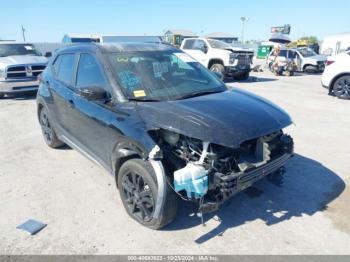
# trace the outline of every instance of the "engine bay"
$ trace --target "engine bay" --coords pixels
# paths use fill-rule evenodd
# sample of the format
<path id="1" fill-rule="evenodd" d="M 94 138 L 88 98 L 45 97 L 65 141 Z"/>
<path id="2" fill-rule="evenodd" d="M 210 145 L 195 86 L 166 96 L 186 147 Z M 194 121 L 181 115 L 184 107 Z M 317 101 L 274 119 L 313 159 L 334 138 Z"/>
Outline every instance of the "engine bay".
<path id="1" fill-rule="evenodd" d="M 214 144 L 185 136 L 171 131 L 160 129 L 155 138 L 159 146 L 163 152 L 163 158 L 168 176 L 168 182 L 175 192 L 179 194 L 183 199 L 193 201 L 199 202 L 201 211 L 208 212 L 218 209 L 219 205 L 236 193 L 251 185 L 254 182 L 271 172 L 280 171 L 284 163 L 277 162 L 282 158 L 289 158 L 293 153 L 293 140 L 289 135 L 285 135 L 281 130 L 258 138 L 243 142 L 239 148 L 231 148 L 220 145 Z M 265 169 L 269 165 L 273 167 Z"/>

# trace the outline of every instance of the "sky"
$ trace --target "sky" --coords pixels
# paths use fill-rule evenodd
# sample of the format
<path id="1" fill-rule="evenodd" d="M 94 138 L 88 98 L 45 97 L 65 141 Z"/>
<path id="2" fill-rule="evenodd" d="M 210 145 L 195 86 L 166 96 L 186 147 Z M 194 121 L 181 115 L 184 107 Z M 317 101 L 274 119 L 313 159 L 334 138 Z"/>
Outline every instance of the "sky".
<path id="1" fill-rule="evenodd" d="M 164 0 L 49 0 L 0 0 L 0 38 L 22 41 L 21 23 L 26 28 L 26 40 L 30 42 L 61 42 L 64 34 L 80 33 L 85 34 L 154 35 L 162 35 L 168 28 L 181 29 L 188 29 L 200 35 L 216 32 L 226 32 L 241 37 L 241 16 L 250 18 L 245 27 L 245 40 L 266 40 L 269 36 L 271 26 L 282 26 L 286 24 L 291 24 L 291 39 L 313 35 L 322 40 L 325 36 L 339 33 L 350 32 L 350 0 L 296 0 L 290 1 L 264 0 Z"/>

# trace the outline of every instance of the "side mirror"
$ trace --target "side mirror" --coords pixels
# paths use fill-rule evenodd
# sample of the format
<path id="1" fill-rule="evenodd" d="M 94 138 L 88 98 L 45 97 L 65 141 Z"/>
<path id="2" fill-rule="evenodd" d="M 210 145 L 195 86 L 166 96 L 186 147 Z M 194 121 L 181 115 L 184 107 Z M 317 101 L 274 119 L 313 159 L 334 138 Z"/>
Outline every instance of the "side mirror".
<path id="1" fill-rule="evenodd" d="M 87 87 L 79 88 L 78 90 L 78 94 L 88 100 L 101 100 L 106 99 L 108 98 L 108 94 L 104 88 L 97 86 L 90 86 L 92 87 Z"/>
<path id="2" fill-rule="evenodd" d="M 224 75 L 220 72 L 212 71 L 213 75 L 218 79 L 222 81 L 223 81 L 224 77 Z"/>
<path id="3" fill-rule="evenodd" d="M 51 57 L 52 57 L 52 52 L 46 52 L 44 56 L 48 58 Z"/>
<path id="4" fill-rule="evenodd" d="M 208 46 L 206 45 L 205 44 L 202 48 L 203 53 L 205 53 L 205 55 L 208 51 Z"/>

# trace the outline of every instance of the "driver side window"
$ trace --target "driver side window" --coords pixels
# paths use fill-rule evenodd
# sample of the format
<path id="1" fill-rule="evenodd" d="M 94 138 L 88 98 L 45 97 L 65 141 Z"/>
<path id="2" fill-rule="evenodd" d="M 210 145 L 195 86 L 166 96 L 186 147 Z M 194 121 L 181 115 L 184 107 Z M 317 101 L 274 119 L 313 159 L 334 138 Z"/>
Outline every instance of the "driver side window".
<path id="1" fill-rule="evenodd" d="M 100 87 L 106 89 L 106 81 L 104 76 L 100 68 L 96 59 L 93 55 L 89 54 L 84 54 L 84 53 L 80 55 L 79 63 L 77 72 L 76 85 L 77 88 L 88 87 Z"/>
<path id="2" fill-rule="evenodd" d="M 193 49 L 199 50 L 203 51 L 204 50 L 206 45 L 204 41 L 202 40 L 196 40 L 193 46 Z"/>

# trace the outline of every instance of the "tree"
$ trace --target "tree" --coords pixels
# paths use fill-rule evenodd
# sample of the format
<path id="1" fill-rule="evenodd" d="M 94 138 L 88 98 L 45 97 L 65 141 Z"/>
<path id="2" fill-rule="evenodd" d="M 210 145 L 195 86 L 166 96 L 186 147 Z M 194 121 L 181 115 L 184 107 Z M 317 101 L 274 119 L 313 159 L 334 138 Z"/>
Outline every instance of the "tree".
<path id="1" fill-rule="evenodd" d="M 307 36 L 309 37 L 304 37 L 300 38 L 300 40 L 304 40 L 308 42 L 310 44 L 314 44 L 318 43 L 318 40 L 316 36 Z"/>

